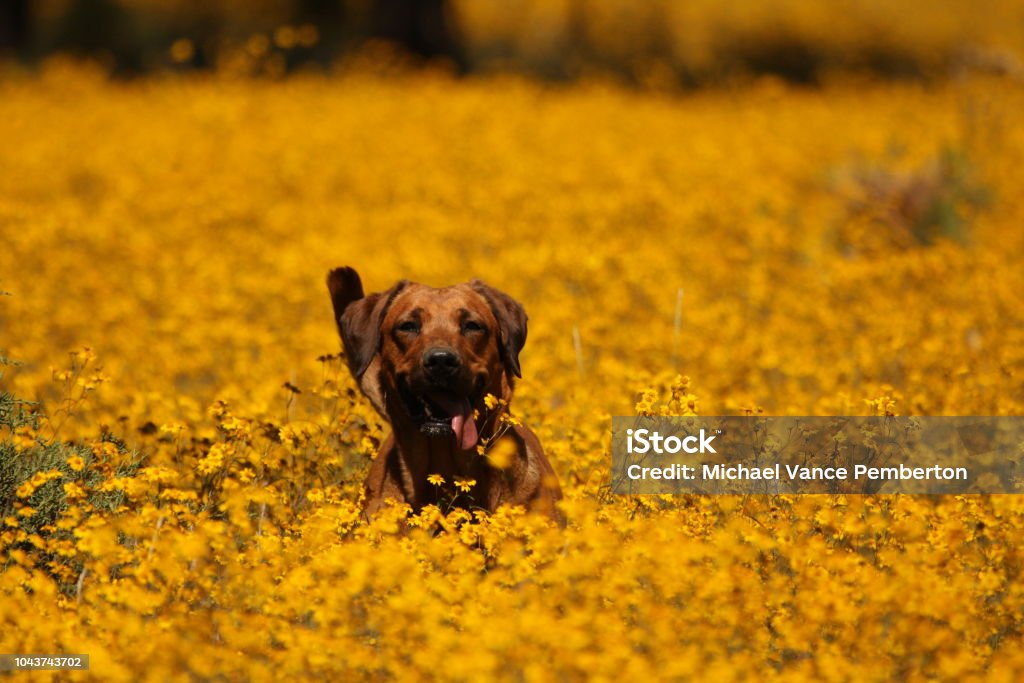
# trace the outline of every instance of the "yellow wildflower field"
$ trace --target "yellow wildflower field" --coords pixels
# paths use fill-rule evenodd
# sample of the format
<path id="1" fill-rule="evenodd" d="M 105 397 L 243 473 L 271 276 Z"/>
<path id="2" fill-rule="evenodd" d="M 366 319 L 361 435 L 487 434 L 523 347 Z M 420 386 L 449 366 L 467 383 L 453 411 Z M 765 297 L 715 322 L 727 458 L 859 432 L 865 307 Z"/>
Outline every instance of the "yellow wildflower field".
<path id="1" fill-rule="evenodd" d="M 22 364 L 4 366 L 0 389 L 25 401 L 20 422 L 7 416 L 0 441 L 36 470 L 13 483 L 0 524 L 0 653 L 88 653 L 91 675 L 101 680 L 390 680 L 1020 680 L 1024 673 L 1024 503 L 1012 496 L 882 496 L 616 497 L 608 493 L 611 416 L 644 413 L 1012 415 L 1024 413 L 1024 229 L 1022 85 L 972 76 L 940 85 L 836 83 L 815 91 L 773 83 L 676 95 L 636 92 L 597 82 L 555 87 L 504 77 L 457 81 L 440 74 L 300 76 L 278 82 L 195 76 L 112 83 L 80 67 L 52 62 L 39 77 L 12 77 L 0 90 L 0 326 L 1 354 Z M 566 491 L 564 530 L 510 508 L 488 514 L 430 508 L 414 518 L 398 507 L 368 525 L 360 516 L 360 483 L 387 427 L 357 391 L 342 362 L 324 278 L 337 265 L 356 266 L 372 291 L 406 277 L 437 286 L 479 277 L 522 301 L 531 319 L 513 413 L 538 433 Z"/>

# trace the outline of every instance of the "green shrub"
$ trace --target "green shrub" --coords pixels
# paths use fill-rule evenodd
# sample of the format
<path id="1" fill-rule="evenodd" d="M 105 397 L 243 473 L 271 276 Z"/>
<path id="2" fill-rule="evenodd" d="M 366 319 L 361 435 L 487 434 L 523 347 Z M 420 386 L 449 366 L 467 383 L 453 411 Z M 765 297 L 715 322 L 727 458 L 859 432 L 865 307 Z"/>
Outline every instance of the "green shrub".
<path id="1" fill-rule="evenodd" d="M 73 540 L 73 529 L 58 528 L 57 521 L 70 504 L 63 485 L 73 482 L 87 492 L 82 505 L 85 515 L 114 511 L 125 502 L 121 491 L 95 491 L 96 487 L 108 477 L 89 446 L 48 439 L 34 433 L 41 425 L 36 403 L 19 399 L 6 392 L 0 392 L 0 532 L 0 549 L 5 557 L 0 566 L 0 572 L 12 562 L 12 551 L 23 551 L 57 580 L 64 591 L 73 589 L 73 579 L 81 570 L 81 563 L 54 551 L 56 540 Z M 112 477 L 133 476 L 141 465 L 140 457 L 128 450 L 123 442 L 108 434 L 101 437 L 101 442 L 113 443 L 118 453 L 118 464 L 109 468 Z M 38 486 L 28 497 L 19 497 L 17 490 L 40 473 L 57 471 L 61 475 Z M 68 463 L 77 457 L 82 463 L 77 471 Z M 26 440 L 33 440 L 34 444 L 26 445 Z M 30 509 L 32 514 L 22 514 Z"/>

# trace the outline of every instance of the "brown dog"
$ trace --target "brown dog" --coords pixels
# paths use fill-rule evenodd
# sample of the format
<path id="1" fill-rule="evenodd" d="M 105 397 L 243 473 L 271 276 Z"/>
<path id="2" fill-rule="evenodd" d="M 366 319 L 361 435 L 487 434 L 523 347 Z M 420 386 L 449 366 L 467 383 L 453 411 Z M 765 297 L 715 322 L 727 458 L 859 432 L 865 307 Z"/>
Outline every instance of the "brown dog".
<path id="1" fill-rule="evenodd" d="M 470 491 L 455 498 L 464 505 L 493 511 L 501 504 L 522 505 L 560 520 L 555 504 L 562 496 L 557 480 L 536 436 L 526 426 L 502 424 L 495 409 L 488 410 L 483 400 L 488 393 L 509 404 L 515 377 L 521 377 L 519 355 L 527 336 L 527 317 L 520 303 L 478 280 L 439 289 L 403 280 L 387 291 L 366 296 L 356 270 L 344 266 L 328 273 L 327 283 L 348 366 L 364 394 L 391 424 L 393 433 L 385 440 L 365 482 L 367 516 L 372 516 L 389 497 L 409 504 L 416 510 L 452 494 L 428 481 L 428 475 L 439 474 L 450 484 L 456 479 L 476 480 Z M 512 460 L 499 470 L 477 451 L 480 444 L 494 445 L 496 435 L 511 444 Z"/>

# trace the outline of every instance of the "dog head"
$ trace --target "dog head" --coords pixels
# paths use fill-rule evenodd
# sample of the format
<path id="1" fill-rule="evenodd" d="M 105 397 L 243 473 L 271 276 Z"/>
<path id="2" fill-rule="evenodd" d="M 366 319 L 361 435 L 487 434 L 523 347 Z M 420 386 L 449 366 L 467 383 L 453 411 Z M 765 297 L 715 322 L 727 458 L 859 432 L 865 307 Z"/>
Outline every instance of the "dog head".
<path id="1" fill-rule="evenodd" d="M 430 438 L 454 438 L 461 449 L 472 449 L 479 439 L 479 427 L 474 418 L 474 410 L 484 413 L 483 398 L 489 393 L 507 401 L 511 396 L 514 378 L 521 376 L 519 355 L 527 336 L 527 317 L 521 305 L 507 295 L 478 280 L 438 289 L 402 280 L 386 292 L 365 295 L 357 272 L 346 267 L 330 271 L 327 282 L 349 369 L 375 408 L 394 424 L 411 425 Z"/>

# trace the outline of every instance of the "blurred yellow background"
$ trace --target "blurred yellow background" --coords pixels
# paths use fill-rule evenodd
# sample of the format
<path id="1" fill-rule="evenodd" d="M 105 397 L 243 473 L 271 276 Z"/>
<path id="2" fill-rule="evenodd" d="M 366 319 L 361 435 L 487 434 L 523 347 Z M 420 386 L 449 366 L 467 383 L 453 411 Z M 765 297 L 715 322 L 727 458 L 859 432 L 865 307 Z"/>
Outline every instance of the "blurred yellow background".
<path id="1" fill-rule="evenodd" d="M 7 48 L 29 60 L 67 51 L 91 56 L 121 74 L 173 68 L 209 68 L 275 75 L 308 67 L 328 67 L 373 39 L 395 42 L 419 56 L 444 61 L 462 71 L 516 71 L 562 80 L 603 73 L 643 87 L 706 84 L 770 72 L 801 82 L 816 82 L 839 73 L 871 73 L 890 77 L 935 78 L 968 68 L 1022 74 L 1021 56 L 1024 49 L 1024 6 L 1012 0 L 900 0 L 850 0 L 840 3 L 824 0 L 737 0 L 727 3 L 706 0 L 629 2 L 622 0 L 217 0 L 199 3 L 177 0 L 11 0 L 0 9 L 0 52 Z"/>
<path id="2" fill-rule="evenodd" d="M 607 493 L 611 414 L 1015 414 L 1024 412 L 1024 204 L 1017 179 L 1024 162 L 1024 88 L 1014 69 L 1016 5 L 848 3 L 841 18 L 816 3 L 731 3 L 650 4 L 589 3 L 456 6 L 469 56 L 507 40 L 514 56 L 471 56 L 469 71 L 503 71 L 459 79 L 442 62 L 417 71 L 380 45 L 349 56 L 331 70 L 267 66 L 283 48 L 273 27 L 255 44 L 247 30 L 223 64 L 110 79 L 118 58 L 41 56 L 35 66 L 8 66 L 0 94 L 0 344 L 0 355 L 22 364 L 0 366 L 0 652 L 88 652 L 93 675 L 108 680 L 331 678 L 490 680 L 593 680 L 647 677 L 702 680 L 1017 680 L 1022 674 L 1021 504 L 1016 497 L 612 497 Z M 432 508 L 412 517 L 400 508 L 369 525 L 359 516 L 360 481 L 386 429 L 344 370 L 324 279 L 329 267 L 356 266 L 371 291 L 405 277 L 437 286 L 479 277 L 524 302 L 531 325 L 513 412 L 538 433 L 566 491 L 567 530 L 506 510 L 491 514 Z M 910 72 L 861 67 L 855 58 L 823 57 L 792 73 L 719 52 L 724 36 L 798 36 L 814 55 L 854 55 L 865 42 L 892 41 L 914 57 Z M 570 58 L 554 49 L 573 9 L 581 7 L 596 51 Z M 652 22 L 665 28 L 673 58 L 641 50 Z M 202 41 L 179 33 L 159 46 L 163 60 L 177 43 L 181 64 Z M 516 72 L 544 72 L 548 53 L 557 55 L 559 85 Z M 171 11 L 173 3 L 145 3 L 147 11 Z"/>

